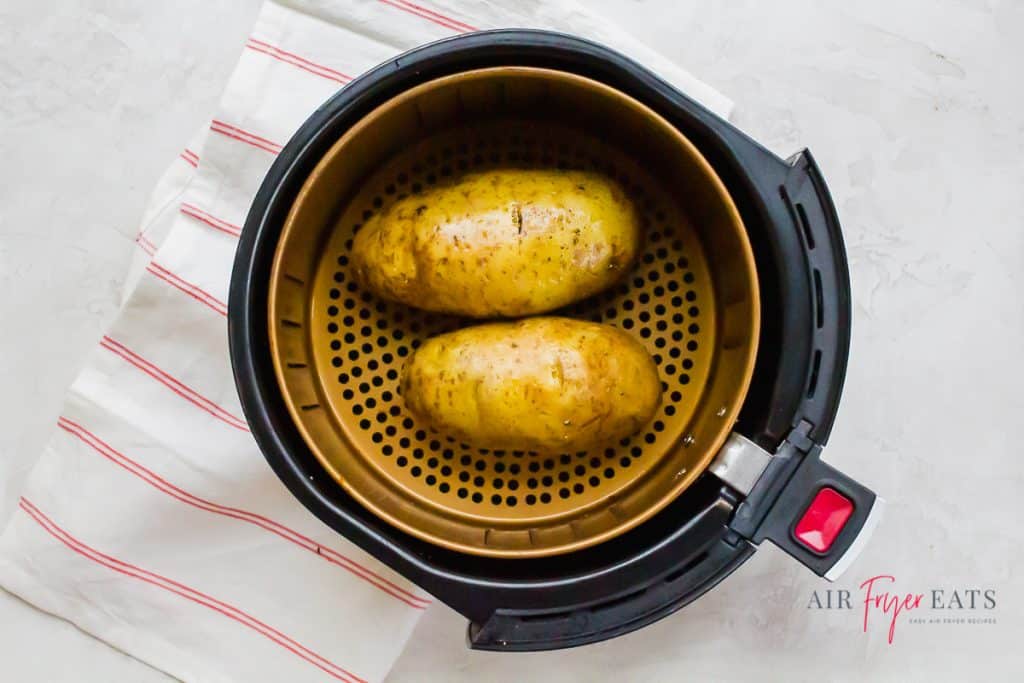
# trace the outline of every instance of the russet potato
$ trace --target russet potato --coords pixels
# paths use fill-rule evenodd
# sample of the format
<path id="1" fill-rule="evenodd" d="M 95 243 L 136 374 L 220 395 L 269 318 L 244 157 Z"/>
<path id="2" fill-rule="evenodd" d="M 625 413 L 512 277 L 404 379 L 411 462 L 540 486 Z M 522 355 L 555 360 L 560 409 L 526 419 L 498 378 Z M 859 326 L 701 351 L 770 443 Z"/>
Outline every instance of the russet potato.
<path id="1" fill-rule="evenodd" d="M 440 432 L 477 447 L 556 453 L 581 451 L 633 434 L 652 418 L 661 400 L 661 384 L 654 361 L 640 343 L 628 334 L 612 326 L 558 317 L 538 317 L 515 322 L 494 322 L 461 329 L 429 339 L 406 361 L 401 380 L 402 396 L 410 412 Z"/>
<path id="2" fill-rule="evenodd" d="M 640 248 L 640 220 L 637 210 L 616 181 L 591 171 L 506 169 L 469 174 L 449 183 L 401 199 L 368 219 L 354 237 L 351 255 L 355 279 L 380 297 L 430 311 L 474 317 L 519 317 L 550 311 L 587 297 L 610 286 L 626 273 Z"/>

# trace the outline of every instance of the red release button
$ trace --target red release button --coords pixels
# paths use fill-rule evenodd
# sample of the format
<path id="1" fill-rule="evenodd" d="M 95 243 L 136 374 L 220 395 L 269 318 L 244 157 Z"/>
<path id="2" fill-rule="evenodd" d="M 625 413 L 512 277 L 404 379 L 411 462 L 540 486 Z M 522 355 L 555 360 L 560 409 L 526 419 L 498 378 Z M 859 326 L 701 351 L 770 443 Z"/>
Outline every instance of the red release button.
<path id="1" fill-rule="evenodd" d="M 851 515 L 854 508 L 852 502 L 832 488 L 824 487 L 817 493 L 793 531 L 796 539 L 813 550 L 822 553 L 829 549 Z"/>

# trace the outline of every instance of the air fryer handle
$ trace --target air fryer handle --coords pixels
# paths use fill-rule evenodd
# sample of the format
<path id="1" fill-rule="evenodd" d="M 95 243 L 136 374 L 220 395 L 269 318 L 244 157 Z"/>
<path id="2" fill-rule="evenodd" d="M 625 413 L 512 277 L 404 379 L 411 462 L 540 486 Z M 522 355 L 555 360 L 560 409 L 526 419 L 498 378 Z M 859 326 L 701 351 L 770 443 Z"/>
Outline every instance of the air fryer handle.
<path id="1" fill-rule="evenodd" d="M 767 539 L 818 574 L 831 581 L 836 580 L 854 561 L 866 545 L 882 515 L 885 501 L 864 486 L 819 459 L 820 448 L 803 459 L 759 527 L 754 542 Z"/>

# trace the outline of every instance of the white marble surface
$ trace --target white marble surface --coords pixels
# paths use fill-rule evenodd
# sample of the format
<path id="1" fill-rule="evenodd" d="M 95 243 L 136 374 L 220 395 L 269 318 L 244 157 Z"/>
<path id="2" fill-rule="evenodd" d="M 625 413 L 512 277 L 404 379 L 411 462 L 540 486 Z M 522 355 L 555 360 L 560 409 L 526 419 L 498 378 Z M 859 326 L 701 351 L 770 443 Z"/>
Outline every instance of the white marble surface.
<path id="1" fill-rule="evenodd" d="M 863 557 L 836 587 L 853 590 L 854 610 L 808 610 L 812 592 L 826 586 L 772 548 L 764 548 L 723 585 L 678 615 L 617 641 L 565 652 L 514 656 L 469 652 L 463 647 L 463 620 L 441 606 L 429 612 L 389 681 L 646 680 L 1015 680 L 1024 668 L 1024 592 L 1016 566 L 1023 559 L 1020 514 L 1024 467 L 1015 438 L 1022 412 L 1024 325 L 1024 90 L 1024 3 L 1011 1 L 803 2 L 600 1 L 591 4 L 736 100 L 739 125 L 781 156 L 809 145 L 825 171 L 843 222 L 853 274 L 855 323 L 853 349 L 843 406 L 825 458 L 880 491 L 890 502 L 887 518 Z M 0 518 L 7 518 L 23 477 L 56 417 L 63 389 L 115 310 L 137 220 L 150 186 L 213 106 L 258 6 L 257 0 L 178 0 L 174 3 L 41 3 L 9 0 L 0 7 L 0 320 L 0 387 Z M 7 681 L 159 681 L 166 677 L 0 591 L 0 650 Z M 996 624 L 912 624 L 902 615 L 891 646 L 879 614 L 862 634 L 859 582 L 875 574 L 892 574 L 903 592 L 981 588 L 996 590 L 996 610 L 948 612 L 944 616 L 996 618 Z"/>

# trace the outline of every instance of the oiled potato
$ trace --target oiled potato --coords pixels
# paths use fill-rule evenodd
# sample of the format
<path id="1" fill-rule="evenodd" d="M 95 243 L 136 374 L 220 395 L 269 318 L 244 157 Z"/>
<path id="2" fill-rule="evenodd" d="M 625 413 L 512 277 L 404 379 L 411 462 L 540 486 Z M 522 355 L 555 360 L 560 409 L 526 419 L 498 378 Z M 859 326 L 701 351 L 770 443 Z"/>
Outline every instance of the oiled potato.
<path id="1" fill-rule="evenodd" d="M 640 231 L 638 212 L 617 183 L 601 175 L 582 171 L 507 169 L 466 175 L 459 180 L 403 199 L 370 218 L 355 236 L 351 256 L 357 281 L 380 296 L 426 310 L 475 317 L 518 317 L 549 311 L 589 296 L 614 283 L 625 273 L 639 249 Z"/>
<path id="2" fill-rule="evenodd" d="M 416 351 L 403 368 L 402 394 L 409 411 L 441 432 L 478 447 L 555 453 L 579 451 L 633 434 L 649 421 L 660 404 L 661 386 L 654 361 L 639 343 L 622 330 L 606 325 L 556 317 L 539 317 L 516 322 L 500 322 L 468 327 L 430 339 Z"/>

